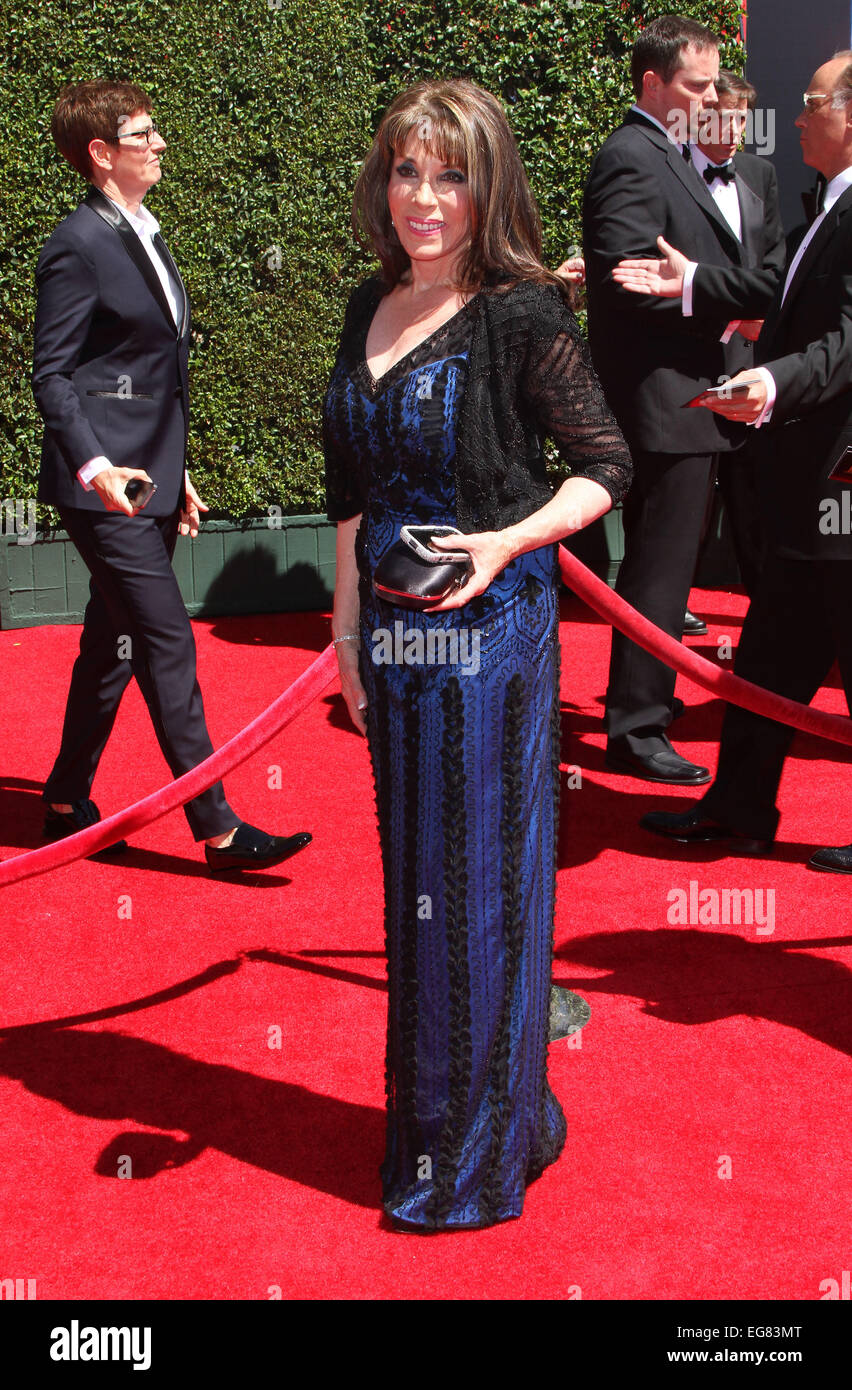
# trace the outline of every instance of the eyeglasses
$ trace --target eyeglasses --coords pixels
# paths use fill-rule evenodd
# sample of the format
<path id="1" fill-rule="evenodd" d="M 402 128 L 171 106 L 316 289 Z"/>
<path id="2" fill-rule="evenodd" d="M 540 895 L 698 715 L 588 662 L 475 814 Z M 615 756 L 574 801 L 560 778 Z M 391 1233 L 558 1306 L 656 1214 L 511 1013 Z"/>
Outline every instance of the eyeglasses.
<path id="1" fill-rule="evenodd" d="M 150 145 L 153 135 L 162 133 L 153 121 L 150 125 L 140 130 L 124 132 L 114 137 L 109 137 L 107 142 L 115 143 L 123 139 L 145 137 L 147 145 Z"/>
<path id="2" fill-rule="evenodd" d="M 804 108 L 809 114 L 813 114 L 823 106 L 834 94 L 810 93 L 806 91 L 803 95 L 803 102 Z"/>

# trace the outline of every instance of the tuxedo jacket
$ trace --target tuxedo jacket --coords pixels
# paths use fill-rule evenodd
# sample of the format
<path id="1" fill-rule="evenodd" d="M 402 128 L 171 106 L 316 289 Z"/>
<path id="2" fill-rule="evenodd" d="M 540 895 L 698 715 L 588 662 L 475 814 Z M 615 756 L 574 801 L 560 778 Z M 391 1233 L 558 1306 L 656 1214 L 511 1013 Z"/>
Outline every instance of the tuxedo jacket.
<path id="1" fill-rule="evenodd" d="M 164 243 L 160 242 L 179 290 L 177 326 L 155 270 L 135 230 L 112 203 L 93 187 L 79 206 L 58 225 L 41 252 L 35 274 L 38 293 L 34 340 L 33 392 L 45 425 L 38 496 L 45 503 L 103 512 L 103 503 L 95 490 L 86 491 L 75 475 L 92 458 L 104 454 L 113 465 L 144 469 L 158 486 L 145 510 L 148 515 L 168 516 L 185 501 L 184 476 L 188 421 L 188 362 L 190 311 L 185 288 Z"/>
<path id="2" fill-rule="evenodd" d="M 852 560 L 850 488 L 827 477 L 852 440 L 852 188 L 846 190 L 823 220 L 798 267 L 782 305 L 782 288 L 776 294 L 757 345 L 756 360 L 767 367 L 777 384 L 777 398 L 769 424 L 757 431 L 760 443 L 758 475 L 772 544 L 784 555 L 842 560 Z M 826 499 L 836 502 L 841 527 L 832 529 Z"/>
<path id="3" fill-rule="evenodd" d="M 710 411 L 682 408 L 699 391 L 751 365 L 754 347 L 737 334 L 727 346 L 719 341 L 731 318 L 762 318 L 780 278 L 785 252 L 774 171 L 759 157 L 736 156 L 736 182 L 741 211 L 742 241 L 737 238 L 716 205 L 705 182 L 660 129 L 632 111 L 595 157 L 586 187 L 583 212 L 589 335 L 594 362 L 610 404 L 632 448 L 655 452 L 709 454 L 739 446 L 743 431 Z M 693 284 L 693 317 L 684 317 L 680 300 L 638 295 L 615 284 L 609 272 L 623 258 L 659 258 L 659 235 L 700 265 Z"/>

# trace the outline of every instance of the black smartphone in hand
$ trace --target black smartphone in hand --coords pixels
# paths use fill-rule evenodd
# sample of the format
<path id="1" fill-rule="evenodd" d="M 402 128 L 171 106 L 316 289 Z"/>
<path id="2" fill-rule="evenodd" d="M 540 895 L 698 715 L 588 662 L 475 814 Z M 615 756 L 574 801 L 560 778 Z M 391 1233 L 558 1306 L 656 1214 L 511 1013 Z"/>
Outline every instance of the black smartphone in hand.
<path id="1" fill-rule="evenodd" d="M 157 489 L 157 485 L 150 479 L 132 478 L 126 483 L 124 491 L 126 497 L 134 506 L 138 510 L 143 509 Z"/>

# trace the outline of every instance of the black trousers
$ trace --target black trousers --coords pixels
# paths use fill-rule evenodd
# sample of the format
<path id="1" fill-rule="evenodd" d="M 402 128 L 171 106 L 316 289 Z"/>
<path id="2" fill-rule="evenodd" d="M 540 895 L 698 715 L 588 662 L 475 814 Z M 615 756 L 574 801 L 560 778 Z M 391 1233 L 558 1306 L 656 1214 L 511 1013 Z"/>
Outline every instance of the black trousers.
<path id="1" fill-rule="evenodd" d="M 133 674 L 143 694 L 161 748 L 174 777 L 193 769 L 214 751 L 206 726 L 201 692 L 196 677 L 196 652 L 193 634 L 171 563 L 178 532 L 179 512 L 163 517 L 59 508 L 61 520 L 92 576 L 78 655 L 72 673 L 59 754 L 45 786 L 44 797 L 52 803 L 69 803 L 89 796 L 98 763 L 115 721 L 122 696 Z M 197 842 L 226 832 L 238 823 L 219 782 L 183 807 L 194 838 Z"/>
<path id="2" fill-rule="evenodd" d="M 769 554 L 743 627 L 735 664 L 735 673 L 763 687 L 803 703 L 809 703 L 838 659 L 848 708 L 852 710 L 852 562 L 795 560 Z M 783 765 L 796 730 L 729 704 L 724 718 L 716 777 L 699 804 L 709 815 L 749 837 L 773 839 L 780 819 L 776 801 Z"/>
<path id="3" fill-rule="evenodd" d="M 626 548 L 615 587 L 617 593 L 663 631 L 680 640 L 702 532 L 715 455 L 677 455 L 633 451 L 635 477 L 622 509 Z M 630 751 L 642 755 L 659 751 L 665 744 L 661 733 L 670 724 L 676 673 L 613 628 L 606 715 L 609 741 L 623 740 Z"/>
<path id="4" fill-rule="evenodd" d="M 718 465 L 719 484 L 725 506 L 742 583 L 750 599 L 755 596 L 767 546 L 757 481 L 756 452 L 753 441 L 750 436 L 743 447 L 719 456 Z"/>

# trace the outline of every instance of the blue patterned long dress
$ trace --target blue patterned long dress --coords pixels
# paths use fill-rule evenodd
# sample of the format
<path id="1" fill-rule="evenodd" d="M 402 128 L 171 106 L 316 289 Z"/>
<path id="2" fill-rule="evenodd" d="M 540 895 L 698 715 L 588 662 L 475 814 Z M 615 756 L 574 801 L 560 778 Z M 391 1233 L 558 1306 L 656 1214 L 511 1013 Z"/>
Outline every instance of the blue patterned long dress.
<path id="1" fill-rule="evenodd" d="M 512 562 L 481 597 L 454 611 L 431 615 L 392 607 L 372 594 L 371 573 L 405 522 L 455 523 L 454 462 L 459 406 L 465 387 L 471 315 L 466 307 L 375 383 L 364 362 L 366 333 L 342 347 L 326 399 L 326 438 L 360 478 L 364 509 L 356 545 L 361 597 L 361 672 L 368 699 L 368 739 L 374 774 L 384 876 L 389 999 L 387 1046 L 387 1147 L 381 1171 L 385 1211 L 399 1227 L 424 1230 L 477 1228 L 521 1216 L 527 1184 L 560 1155 L 566 1120 L 547 1082 L 548 1013 L 551 970 L 558 790 L 558 620 L 555 546 L 544 547 Z"/>

